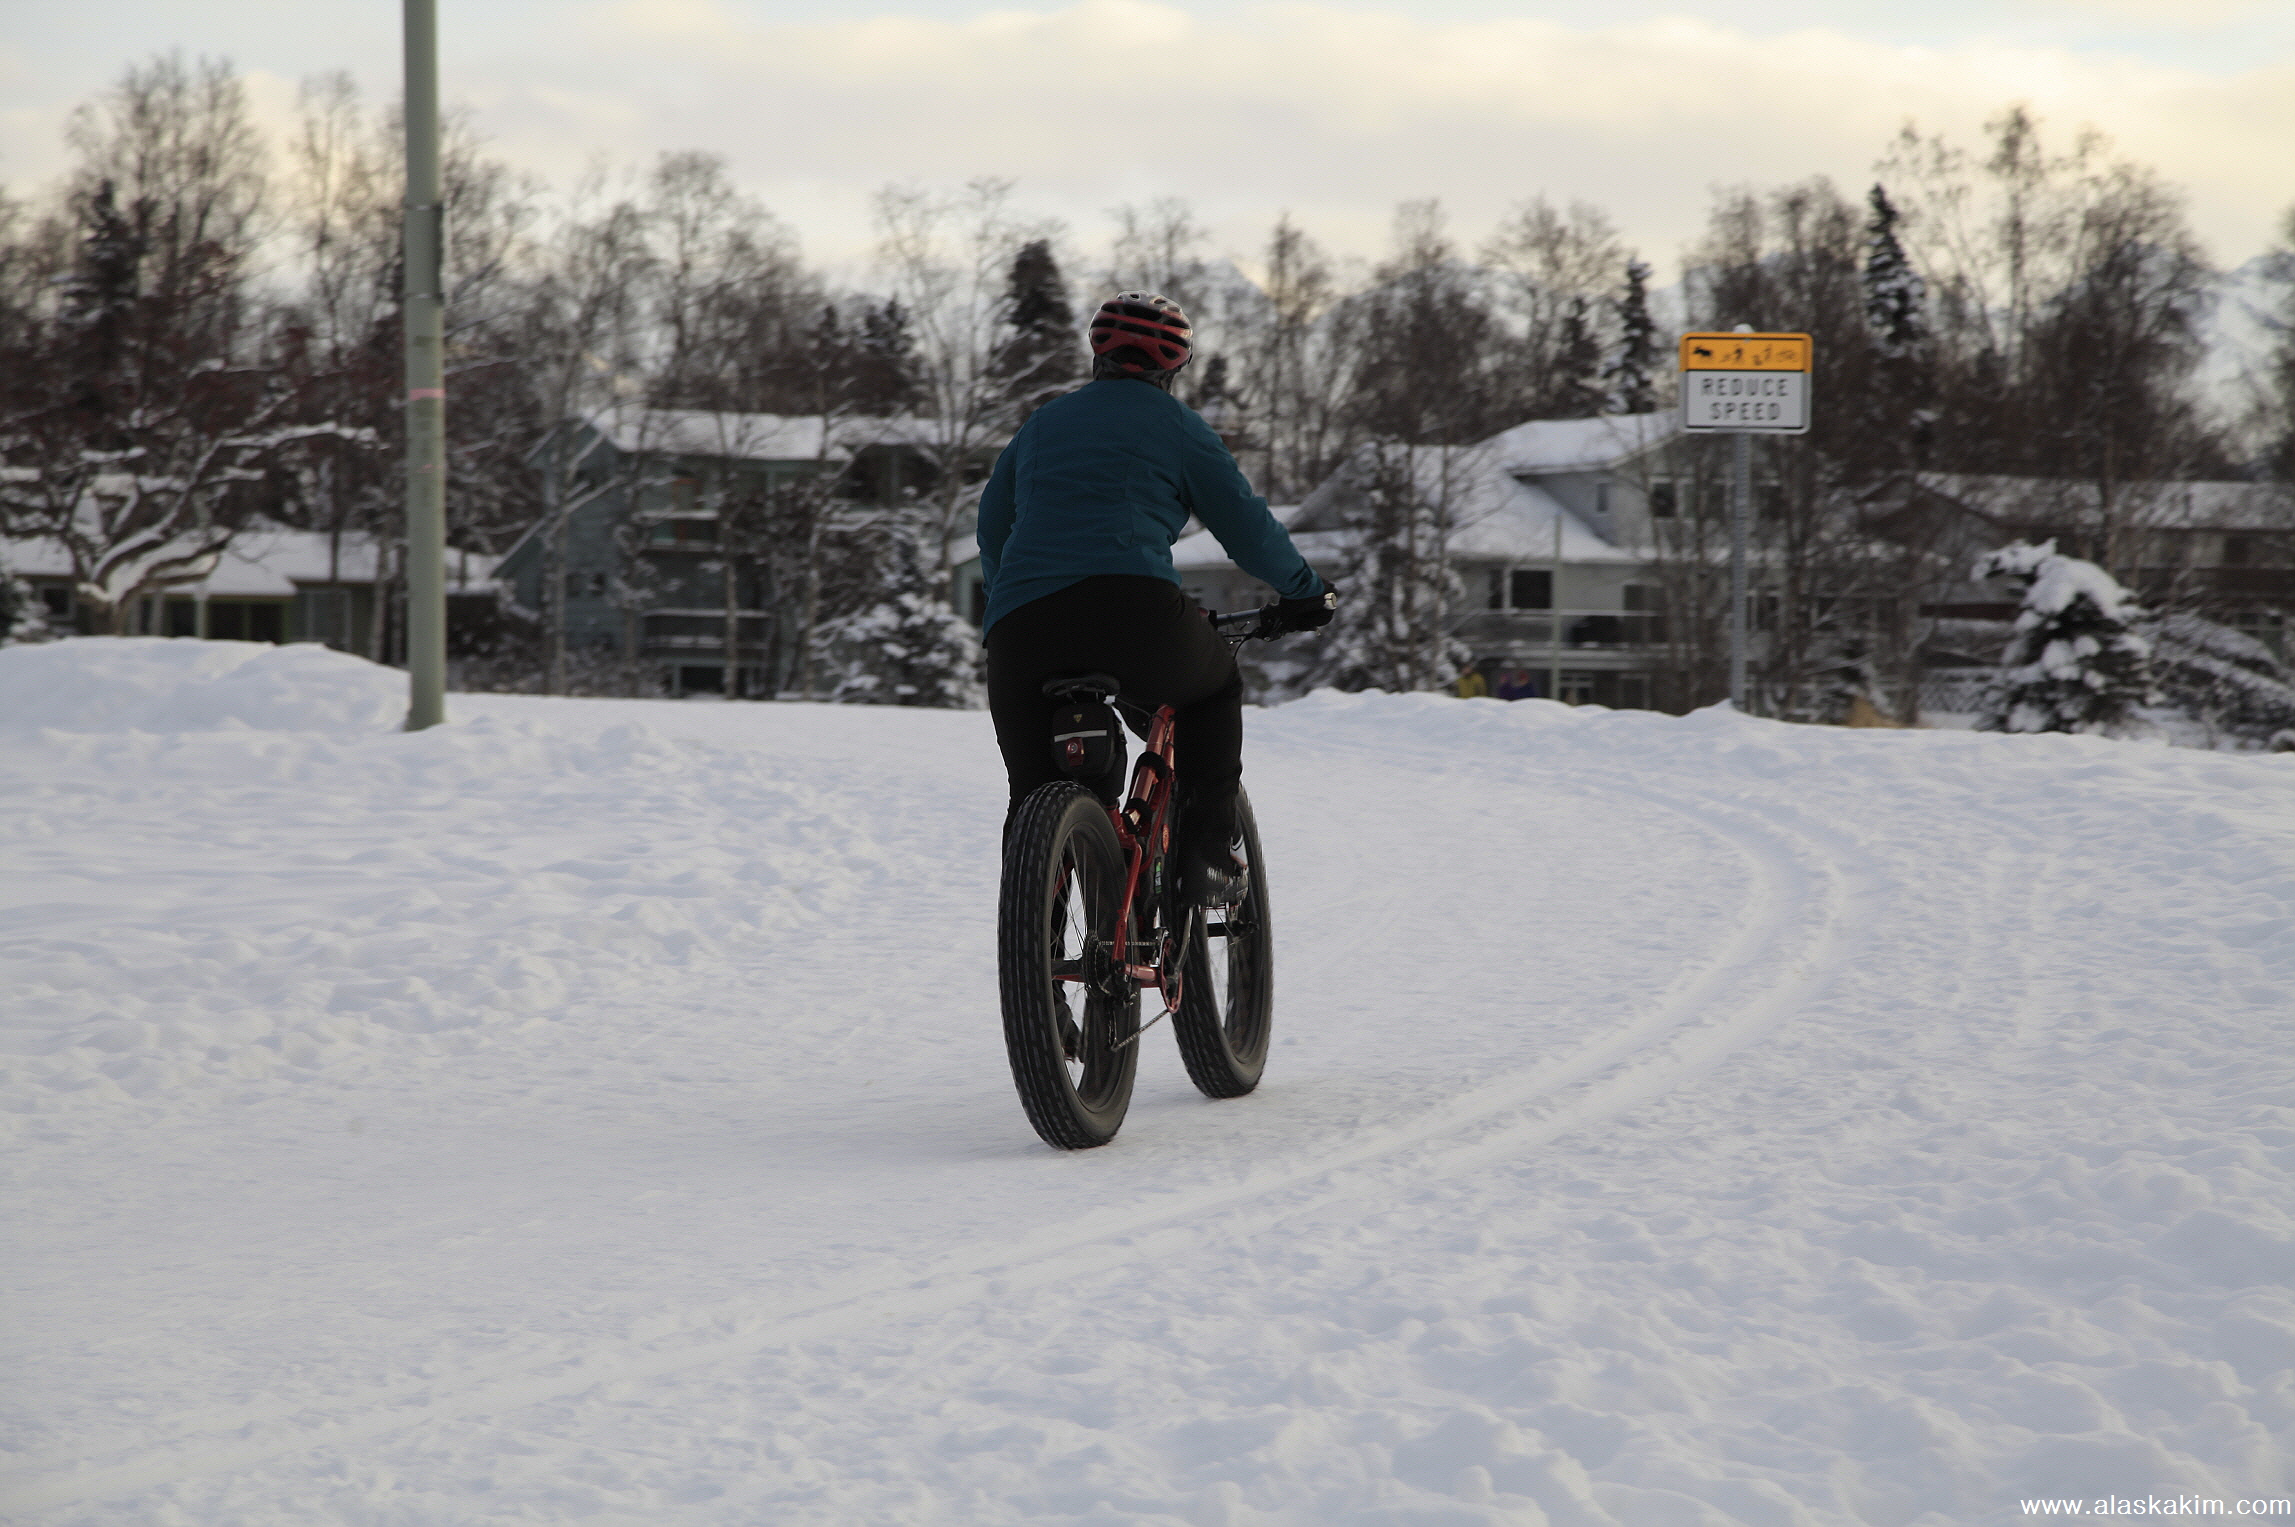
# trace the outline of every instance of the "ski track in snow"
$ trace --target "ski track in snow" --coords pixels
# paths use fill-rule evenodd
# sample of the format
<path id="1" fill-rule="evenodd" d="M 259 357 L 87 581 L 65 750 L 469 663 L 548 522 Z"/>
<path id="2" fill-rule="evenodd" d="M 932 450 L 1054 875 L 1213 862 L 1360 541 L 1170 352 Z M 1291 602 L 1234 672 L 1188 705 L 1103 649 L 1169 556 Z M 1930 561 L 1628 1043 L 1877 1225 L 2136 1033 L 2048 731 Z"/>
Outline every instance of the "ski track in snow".
<path id="1" fill-rule="evenodd" d="M 1068 1158 L 1034 1148 L 1002 1072 L 986 931 L 997 786 L 982 717 L 456 697 L 457 727 L 415 738 L 385 734 L 397 678 L 307 651 L 172 675 L 192 644 L 121 643 L 64 701 L 0 666 L 0 707 L 52 723 L 0 739 L 1 898 L 0 1128 L 12 1128 L 11 1217 L 41 1228 L 9 1257 L 0 1504 L 31 1521 L 1802 1522 L 2007 1521 L 2017 1494 L 2284 1493 L 2295 1422 L 2295 1092 L 2286 1062 L 2295 811 L 2286 765 L 2064 739 L 1888 736 L 1430 699 L 1327 696 L 1253 718 L 1249 769 L 1268 836 L 1282 1002 L 1270 1081 L 1253 1100 L 1198 1106 L 1161 1054 L 1117 1146 Z"/>

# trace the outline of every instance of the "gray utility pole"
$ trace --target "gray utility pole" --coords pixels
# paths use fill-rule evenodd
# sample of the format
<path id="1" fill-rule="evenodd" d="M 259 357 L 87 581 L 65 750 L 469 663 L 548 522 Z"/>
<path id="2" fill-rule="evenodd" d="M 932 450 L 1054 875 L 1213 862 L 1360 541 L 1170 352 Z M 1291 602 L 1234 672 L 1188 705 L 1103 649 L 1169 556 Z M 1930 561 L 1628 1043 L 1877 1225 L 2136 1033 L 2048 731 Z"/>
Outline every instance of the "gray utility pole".
<path id="1" fill-rule="evenodd" d="M 405 338 L 407 469 L 406 500 L 407 650 L 411 698 L 404 729 L 418 731 L 445 721 L 445 459 L 443 363 L 443 215 L 440 164 L 436 0 L 403 0 L 406 146 L 403 325 Z"/>
<path id="2" fill-rule="evenodd" d="M 1563 579 L 1563 516 L 1558 509 L 1554 520 L 1553 553 L 1549 594 L 1549 668 L 1547 697 L 1559 701 L 1562 697 L 1561 690 L 1563 623 L 1561 590 Z"/>
<path id="3" fill-rule="evenodd" d="M 1730 555 L 1729 664 L 1729 696 L 1733 709 L 1745 713 L 1748 703 L 1748 622 L 1747 557 L 1751 491 L 1750 474 L 1750 434 L 1743 432 L 1732 433 L 1732 465 L 1730 487 L 1731 548 Z"/>

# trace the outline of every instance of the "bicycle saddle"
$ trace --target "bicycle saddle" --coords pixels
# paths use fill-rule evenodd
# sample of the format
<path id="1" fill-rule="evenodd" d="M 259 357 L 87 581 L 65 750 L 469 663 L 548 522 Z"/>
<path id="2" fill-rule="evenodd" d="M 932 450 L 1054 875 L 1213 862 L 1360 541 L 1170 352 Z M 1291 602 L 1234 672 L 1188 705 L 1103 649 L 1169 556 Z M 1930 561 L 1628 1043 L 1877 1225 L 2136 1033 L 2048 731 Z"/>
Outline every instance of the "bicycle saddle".
<path id="1" fill-rule="evenodd" d="M 1090 699 L 1105 702 L 1113 699 L 1122 692 L 1120 683 L 1114 676 L 1101 672 L 1056 677 L 1045 682 L 1041 692 L 1048 697 L 1058 700 Z"/>

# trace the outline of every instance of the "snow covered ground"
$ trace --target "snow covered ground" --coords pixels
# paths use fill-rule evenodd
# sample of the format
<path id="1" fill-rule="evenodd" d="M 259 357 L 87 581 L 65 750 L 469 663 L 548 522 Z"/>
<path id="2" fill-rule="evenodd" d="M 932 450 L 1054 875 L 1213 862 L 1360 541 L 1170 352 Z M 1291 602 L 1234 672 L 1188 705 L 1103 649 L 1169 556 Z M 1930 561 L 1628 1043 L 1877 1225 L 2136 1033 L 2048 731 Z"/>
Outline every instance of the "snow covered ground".
<path id="1" fill-rule="evenodd" d="M 1125 1133 L 1104 1151 L 1056 1154 L 1028 1131 L 1000 1053 L 991 934 L 1000 785 L 983 715 L 845 708 L 454 697 L 451 727 L 400 735 L 401 677 L 319 649 L 88 639 L 0 654 L 0 1516 L 23 1524 L 1052 1523 L 1427 1527 L 2006 1523 L 2032 1498 L 2284 1500 L 2295 1473 L 2295 761 L 2071 738 L 1840 730 L 1424 697 L 1318 697 L 1251 718 L 1247 773 L 1265 830 L 1278 943 L 1277 1050 L 1257 1095 L 1207 1103 L 1154 1035 Z"/>

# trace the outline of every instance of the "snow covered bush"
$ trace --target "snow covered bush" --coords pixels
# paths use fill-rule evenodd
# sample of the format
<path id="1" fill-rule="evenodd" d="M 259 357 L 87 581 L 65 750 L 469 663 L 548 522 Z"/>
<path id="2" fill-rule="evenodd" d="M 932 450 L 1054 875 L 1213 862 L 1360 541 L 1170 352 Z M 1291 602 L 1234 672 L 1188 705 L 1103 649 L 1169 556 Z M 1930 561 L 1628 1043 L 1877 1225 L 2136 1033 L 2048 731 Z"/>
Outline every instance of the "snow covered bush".
<path id="1" fill-rule="evenodd" d="M 37 591 L 26 581 L 0 566 L 0 646 L 43 642 L 65 633 L 50 628 L 45 607 Z"/>
<path id="2" fill-rule="evenodd" d="M 927 570 L 915 536 L 897 527 L 874 536 L 878 582 L 874 595 L 857 612 L 827 623 L 821 635 L 834 685 L 829 698 L 837 702 L 975 709 L 985 704 L 979 633 L 949 606 L 939 579 Z"/>
<path id="3" fill-rule="evenodd" d="M 2269 646 L 2238 631 L 2189 613 L 2166 614 L 2144 629 L 2152 647 L 2152 668 L 2162 703 L 2197 727 L 2209 746 L 2225 739 L 2240 745 L 2268 745 L 2276 734 L 2295 729 L 2295 691 L 2286 666 Z"/>
<path id="4" fill-rule="evenodd" d="M 2021 608 L 1979 720 L 1979 729 L 2009 732 L 2103 732 L 2121 724 L 2151 696 L 2150 644 L 2137 630 L 2145 615 L 2134 596 L 2097 565 L 2058 553 L 2052 540 L 2036 546 L 2021 541 L 1987 554 L 1977 565 L 1976 577 L 2007 583 L 2019 593 Z"/>

